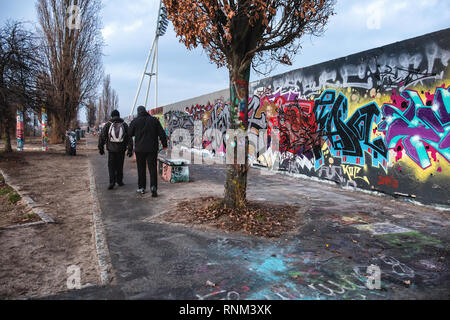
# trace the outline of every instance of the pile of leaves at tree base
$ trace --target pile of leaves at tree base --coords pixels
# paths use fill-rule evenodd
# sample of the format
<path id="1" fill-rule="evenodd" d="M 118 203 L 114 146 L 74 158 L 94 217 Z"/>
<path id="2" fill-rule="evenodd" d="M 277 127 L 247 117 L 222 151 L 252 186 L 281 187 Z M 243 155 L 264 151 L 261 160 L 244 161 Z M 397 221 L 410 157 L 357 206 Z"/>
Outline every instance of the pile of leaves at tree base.
<path id="1" fill-rule="evenodd" d="M 241 208 L 236 209 L 228 208 L 222 204 L 222 199 L 213 197 L 202 197 L 183 201 L 177 204 L 177 210 L 175 210 L 168 216 L 164 218 L 165 221 L 197 225 L 207 225 L 224 231 L 235 232 L 243 232 L 251 235 L 270 238 L 276 238 L 295 229 L 298 224 L 299 218 L 297 212 L 299 208 L 294 206 L 286 205 L 273 204 L 265 202 L 249 201 Z"/>

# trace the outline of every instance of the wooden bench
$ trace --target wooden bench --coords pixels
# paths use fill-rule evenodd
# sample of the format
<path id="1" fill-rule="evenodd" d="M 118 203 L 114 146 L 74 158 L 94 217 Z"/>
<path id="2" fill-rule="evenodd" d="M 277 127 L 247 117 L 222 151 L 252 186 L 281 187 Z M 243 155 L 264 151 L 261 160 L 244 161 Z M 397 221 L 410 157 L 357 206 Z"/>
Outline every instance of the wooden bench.
<path id="1" fill-rule="evenodd" d="M 189 182 L 189 165 L 188 167 L 189 162 L 188 160 L 180 159 L 169 159 L 162 157 L 158 157 L 158 170 L 163 180 L 170 182 L 170 183 Z"/>

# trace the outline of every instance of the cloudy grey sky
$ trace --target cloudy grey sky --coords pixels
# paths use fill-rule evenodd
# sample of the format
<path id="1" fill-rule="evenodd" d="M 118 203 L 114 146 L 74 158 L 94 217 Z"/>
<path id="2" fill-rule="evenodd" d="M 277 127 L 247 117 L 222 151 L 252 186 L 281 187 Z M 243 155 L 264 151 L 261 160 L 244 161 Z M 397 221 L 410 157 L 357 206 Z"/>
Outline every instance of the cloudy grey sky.
<path id="1" fill-rule="evenodd" d="M 337 0 L 336 15 L 331 18 L 324 35 L 319 38 L 305 37 L 302 42 L 302 49 L 293 62 L 293 66 L 279 66 L 269 75 L 274 75 L 302 67 L 322 62 L 354 53 L 450 27 L 450 0 Z M 111 75 L 113 88 L 119 93 L 120 110 L 123 116 L 129 114 L 148 52 L 154 36 L 159 0 L 103 0 L 102 15 L 104 28 L 102 32 L 106 43 L 104 50 L 104 72 Z M 200 50 L 188 51 L 177 39 L 170 23 L 166 35 L 160 39 L 159 62 L 159 106 L 164 105 L 223 89 L 228 87 L 228 73 L 225 68 L 219 69 L 214 65 L 209 63 L 207 56 Z M 0 0 L 0 23 L 3 24 L 7 19 L 36 21 L 35 8 L 35 0 Z M 251 81 L 259 79 L 258 74 L 251 74 Z"/>

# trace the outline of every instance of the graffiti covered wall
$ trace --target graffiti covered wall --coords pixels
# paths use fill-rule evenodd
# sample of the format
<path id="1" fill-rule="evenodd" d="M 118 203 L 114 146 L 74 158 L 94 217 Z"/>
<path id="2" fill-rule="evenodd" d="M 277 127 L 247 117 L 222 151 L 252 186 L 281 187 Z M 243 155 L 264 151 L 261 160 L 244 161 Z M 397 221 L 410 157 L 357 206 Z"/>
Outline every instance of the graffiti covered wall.
<path id="1" fill-rule="evenodd" d="M 410 197 L 425 203 L 450 204 L 449 192 L 450 188 L 450 29 L 440 31 L 279 75 L 251 83 L 248 116 L 251 159 L 254 163 L 290 173 L 306 175 L 334 181 L 340 185 Z M 191 141 L 191 146 L 199 146 L 216 154 L 226 151 L 225 133 L 229 123 L 229 93 L 226 90 L 163 107 L 161 113 L 164 118 L 166 132 L 170 135 L 178 128 L 187 129 L 193 135 L 196 121 L 201 120 L 203 132 L 214 132 L 218 137 L 212 139 L 206 134 L 200 144 Z M 273 152 L 260 144 L 268 144 L 275 133 L 279 139 L 279 151 Z"/>

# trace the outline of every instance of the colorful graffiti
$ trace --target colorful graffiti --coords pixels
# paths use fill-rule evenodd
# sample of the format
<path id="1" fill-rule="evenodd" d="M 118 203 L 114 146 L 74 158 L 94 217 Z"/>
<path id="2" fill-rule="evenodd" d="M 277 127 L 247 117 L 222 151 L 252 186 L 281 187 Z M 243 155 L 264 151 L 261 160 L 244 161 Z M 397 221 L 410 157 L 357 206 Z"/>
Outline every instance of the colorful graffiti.
<path id="1" fill-rule="evenodd" d="M 185 142 L 181 141 L 174 141 L 172 138 L 172 134 L 178 129 L 182 129 L 186 130 L 192 137 L 194 130 L 194 121 L 192 117 L 188 114 L 178 111 L 170 111 L 164 115 L 165 127 L 166 132 L 173 146 L 181 142 L 182 143 L 187 144 L 185 143 L 191 144 L 192 141 Z M 178 137 L 178 140 L 184 138 L 182 137 Z"/>
<path id="2" fill-rule="evenodd" d="M 158 166 L 159 174 L 161 175 L 162 179 L 171 183 L 185 182 L 189 182 L 189 166 L 185 165 L 183 160 L 173 160 L 169 161 L 164 159 L 158 159 Z"/>
<path id="3" fill-rule="evenodd" d="M 18 108 L 17 111 L 17 130 L 16 134 L 17 142 L 17 151 L 22 152 L 24 148 L 24 116 L 23 111 Z"/>
<path id="4" fill-rule="evenodd" d="M 201 147 L 209 152 L 226 152 L 226 133 L 231 124 L 231 119 L 239 119 L 246 124 L 250 146 L 249 157 L 252 163 L 273 169 L 334 181 L 339 185 L 360 188 L 411 197 L 426 202 L 450 204 L 447 191 L 450 187 L 450 81 L 450 29 L 415 39 L 408 40 L 343 58 L 296 70 L 280 75 L 250 83 L 250 96 L 247 115 L 243 113 L 241 88 L 233 87 L 230 94 L 231 100 L 221 96 L 205 105 L 192 102 L 189 106 L 177 104 L 169 106 L 171 111 L 163 112 L 169 135 L 177 128 L 185 128 L 193 135 L 194 122 L 200 120 L 202 125 Z M 276 131 L 279 135 L 279 150 L 273 150 L 269 147 Z M 234 101 L 237 107 L 232 113 L 229 101 Z M 211 137 L 211 131 L 221 136 L 222 140 Z"/>
<path id="5" fill-rule="evenodd" d="M 200 146 L 204 149 L 210 149 L 211 153 L 221 152 L 225 152 L 226 146 L 226 132 L 230 122 L 230 112 L 229 105 L 218 100 L 214 105 L 211 104 L 186 107 L 184 112 L 178 111 L 172 111 L 165 114 L 164 117 L 166 123 L 165 127 L 168 135 L 171 136 L 176 129 L 184 129 L 188 131 L 191 136 L 191 146 Z M 195 128 L 194 121 L 201 121 L 202 125 L 201 139 L 200 143 L 195 142 Z"/>
<path id="6" fill-rule="evenodd" d="M 390 104 L 384 104 L 382 108 L 386 119 L 380 124 L 378 130 L 386 132 L 386 145 L 397 152 L 397 158 L 401 158 L 403 151 L 418 165 L 424 169 L 428 168 L 431 164 L 430 154 L 436 162 L 436 152 L 441 154 L 450 163 L 450 87 L 448 88 L 437 88 L 433 96 L 433 101 L 429 100 L 424 104 L 418 92 L 411 90 L 406 90 L 400 95 L 405 99 L 402 103 L 406 108 L 406 110 L 400 110 L 397 106 Z"/>
<path id="7" fill-rule="evenodd" d="M 351 299 L 372 299 L 378 297 L 388 298 L 391 294 L 387 288 L 388 284 L 383 282 L 382 286 L 384 290 L 371 289 L 368 285 L 368 271 L 369 263 L 342 268 L 342 258 L 321 257 L 315 252 L 301 250 L 302 246 L 297 242 L 291 245 L 285 246 L 281 243 L 274 243 L 269 245 L 250 247 L 228 239 L 219 239 L 215 242 L 211 242 L 208 247 L 220 253 L 220 257 L 224 256 L 236 262 L 236 266 L 226 266 L 235 270 L 237 265 L 239 274 L 228 280 L 221 281 L 215 288 L 205 288 L 195 296 L 200 300 L 224 299 L 231 300 L 240 298 L 250 300 L 287 300 L 334 299 L 338 298 Z M 399 270 L 413 270 L 395 258 L 383 256 L 375 262 L 379 266 L 384 275 L 388 274 L 398 278 L 411 279 L 415 276 L 400 274 Z M 202 266 L 196 266 L 196 271 L 210 271 L 222 276 L 224 272 L 218 260 L 210 260 Z"/>
<path id="8" fill-rule="evenodd" d="M 311 153 L 311 157 L 314 148 L 320 147 L 320 139 L 318 131 L 318 126 L 312 110 L 312 102 L 308 101 L 294 102 L 286 102 L 277 110 L 278 112 L 277 122 L 272 124 L 280 129 L 280 152 L 290 152 L 294 154 L 306 154 Z"/>
<path id="9" fill-rule="evenodd" d="M 41 110 L 41 114 L 42 132 L 42 140 L 43 144 L 42 147 L 42 151 L 48 151 L 48 116 L 45 108 L 42 108 Z"/>
<path id="10" fill-rule="evenodd" d="M 343 163 L 365 165 L 365 153 L 372 155 L 372 166 L 377 168 L 381 164 L 383 168 L 386 168 L 388 162 L 387 155 L 387 149 L 382 138 L 378 138 L 372 139 L 372 123 L 376 124 L 381 121 L 381 112 L 376 103 L 373 102 L 360 108 L 347 120 L 348 114 L 348 98 L 341 93 L 337 94 L 335 90 L 326 90 L 319 98 L 315 100 L 314 111 L 318 124 L 318 129 L 326 139 L 332 156 L 341 158 Z M 324 164 L 322 155 L 316 161 L 315 167 L 318 169 Z"/>

